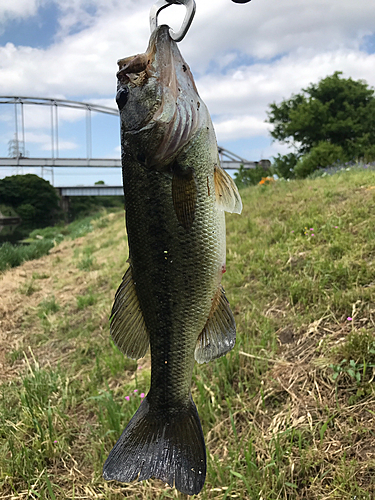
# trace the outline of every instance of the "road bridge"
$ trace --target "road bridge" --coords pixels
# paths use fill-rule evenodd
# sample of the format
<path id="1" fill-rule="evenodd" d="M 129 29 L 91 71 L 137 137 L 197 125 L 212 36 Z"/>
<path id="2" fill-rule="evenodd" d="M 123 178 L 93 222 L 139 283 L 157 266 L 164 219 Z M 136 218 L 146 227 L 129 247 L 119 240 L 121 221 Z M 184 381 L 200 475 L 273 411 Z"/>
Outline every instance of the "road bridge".
<path id="1" fill-rule="evenodd" d="M 109 186 L 101 184 L 100 185 L 88 186 L 78 186 L 60 187 L 56 188 L 59 193 L 61 197 L 91 196 L 123 196 L 123 186 Z"/>

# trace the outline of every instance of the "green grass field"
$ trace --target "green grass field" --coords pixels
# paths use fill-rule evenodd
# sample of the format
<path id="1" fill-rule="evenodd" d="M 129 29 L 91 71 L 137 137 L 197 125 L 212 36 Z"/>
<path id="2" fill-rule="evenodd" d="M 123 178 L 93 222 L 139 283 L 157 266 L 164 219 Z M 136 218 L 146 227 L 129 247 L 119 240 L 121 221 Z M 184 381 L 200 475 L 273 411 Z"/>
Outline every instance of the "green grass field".
<path id="1" fill-rule="evenodd" d="M 278 182 L 241 190 L 244 206 L 243 215 L 227 215 L 227 270 L 223 283 L 236 318 L 238 333 L 237 343 L 230 355 L 194 369 L 193 396 L 198 408 L 207 444 L 208 466 L 206 485 L 196 499 L 307 500 L 374 500 L 375 491 L 375 172 L 352 171 L 314 180 Z M 150 499 L 187 498 L 157 480 L 129 484 L 107 483 L 100 477 L 103 462 L 148 389 L 150 378 L 150 355 L 137 362 L 124 358 L 109 339 L 108 318 L 115 292 L 125 270 L 128 257 L 123 215 L 117 212 L 92 222 L 94 231 L 72 240 L 67 238 L 51 249 L 50 254 L 0 274 L 0 499 Z"/>

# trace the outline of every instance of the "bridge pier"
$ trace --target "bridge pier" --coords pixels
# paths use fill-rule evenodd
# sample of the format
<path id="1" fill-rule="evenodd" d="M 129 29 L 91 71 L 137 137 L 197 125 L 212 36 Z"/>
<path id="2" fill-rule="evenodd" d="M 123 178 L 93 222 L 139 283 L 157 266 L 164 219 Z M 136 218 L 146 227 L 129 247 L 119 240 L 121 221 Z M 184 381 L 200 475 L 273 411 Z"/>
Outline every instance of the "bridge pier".
<path id="1" fill-rule="evenodd" d="M 62 196 L 61 199 L 61 207 L 63 211 L 63 212 L 67 213 L 69 212 L 70 202 L 70 198 L 67 196 Z"/>
<path id="2" fill-rule="evenodd" d="M 70 197 L 65 195 L 63 195 L 62 190 L 61 188 L 55 188 L 59 196 L 59 205 L 63 212 L 67 214 L 69 212 L 70 204 Z"/>

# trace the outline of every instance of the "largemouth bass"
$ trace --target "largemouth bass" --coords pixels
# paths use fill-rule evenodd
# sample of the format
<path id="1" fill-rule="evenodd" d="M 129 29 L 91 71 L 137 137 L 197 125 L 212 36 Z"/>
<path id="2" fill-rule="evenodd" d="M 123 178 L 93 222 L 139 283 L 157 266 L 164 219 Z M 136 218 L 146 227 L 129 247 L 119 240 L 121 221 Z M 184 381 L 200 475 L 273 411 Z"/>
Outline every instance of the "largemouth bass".
<path id="1" fill-rule="evenodd" d="M 205 443 L 197 410 L 191 396 L 191 383 L 194 360 L 203 363 L 224 355 L 234 346 L 236 331 L 234 318 L 220 282 L 225 268 L 225 211 L 240 213 L 242 208 L 240 196 L 232 179 L 220 166 L 214 130 L 207 108 L 199 96 L 191 73 L 176 44 L 169 36 L 169 28 L 164 25 L 153 31 L 146 53 L 119 61 L 117 102 L 120 110 L 123 176 L 126 222 L 129 247 L 129 267 L 116 294 L 111 317 L 111 334 L 116 345 L 130 358 L 137 359 L 144 356 L 151 346 L 151 386 L 149 392 L 110 453 L 103 470 L 104 479 L 125 482 L 156 477 L 188 495 L 197 494 L 203 487 L 206 473 L 206 458 Z"/>

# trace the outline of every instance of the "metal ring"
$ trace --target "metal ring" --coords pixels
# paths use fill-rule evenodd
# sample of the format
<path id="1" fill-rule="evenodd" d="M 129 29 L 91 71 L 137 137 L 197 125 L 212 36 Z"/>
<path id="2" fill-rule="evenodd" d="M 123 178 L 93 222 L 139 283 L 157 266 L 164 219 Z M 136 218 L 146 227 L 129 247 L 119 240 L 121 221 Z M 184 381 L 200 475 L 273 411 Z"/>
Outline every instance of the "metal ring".
<path id="1" fill-rule="evenodd" d="M 195 0 L 158 0 L 152 7 L 150 11 L 150 25 L 151 33 L 156 29 L 158 25 L 157 18 L 160 11 L 169 6 L 173 4 L 178 4 L 186 6 L 186 13 L 181 27 L 179 31 L 175 32 L 172 28 L 169 29 L 169 33 L 172 39 L 177 42 L 181 41 L 185 36 L 192 22 L 193 18 L 195 14 L 196 7 Z"/>

